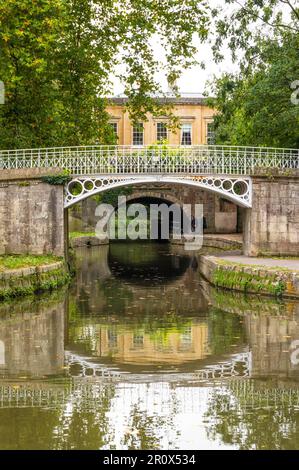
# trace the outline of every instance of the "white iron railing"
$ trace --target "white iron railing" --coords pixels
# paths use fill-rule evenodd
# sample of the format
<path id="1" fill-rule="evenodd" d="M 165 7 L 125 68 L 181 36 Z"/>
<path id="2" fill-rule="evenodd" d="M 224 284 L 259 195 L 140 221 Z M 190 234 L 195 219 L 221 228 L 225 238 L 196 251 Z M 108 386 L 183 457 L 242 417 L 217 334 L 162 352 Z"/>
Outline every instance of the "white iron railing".
<path id="1" fill-rule="evenodd" d="M 261 147 L 217 146 L 200 145 L 196 146 L 146 146 L 142 147 L 126 146 L 99 146 L 64 147 L 14 150 L 0 150 L 0 169 L 45 168 L 57 167 L 68 170 L 72 175 L 125 174 L 142 174 L 149 173 L 184 174 L 188 173 L 195 174 L 250 175 L 257 168 L 299 169 L 299 150 L 292 149 Z"/>

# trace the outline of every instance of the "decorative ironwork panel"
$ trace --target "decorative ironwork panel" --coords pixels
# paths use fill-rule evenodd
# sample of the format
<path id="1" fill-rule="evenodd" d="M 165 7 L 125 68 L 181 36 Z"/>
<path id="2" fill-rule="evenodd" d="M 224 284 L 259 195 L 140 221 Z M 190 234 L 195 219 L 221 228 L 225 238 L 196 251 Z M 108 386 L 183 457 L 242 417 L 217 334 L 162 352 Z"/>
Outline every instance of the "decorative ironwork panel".
<path id="1" fill-rule="evenodd" d="M 175 174 L 171 176 L 160 174 L 146 175 L 134 175 L 96 176 L 76 177 L 67 184 L 65 194 L 65 208 L 69 207 L 82 200 L 90 196 L 104 191 L 110 189 L 122 186 L 151 183 L 162 183 L 185 184 L 193 186 L 202 189 L 210 190 L 231 200 L 237 204 L 244 207 L 251 207 L 252 197 L 251 181 L 250 177 L 231 177 L 206 175 L 208 176 L 190 175 L 179 176 Z"/>

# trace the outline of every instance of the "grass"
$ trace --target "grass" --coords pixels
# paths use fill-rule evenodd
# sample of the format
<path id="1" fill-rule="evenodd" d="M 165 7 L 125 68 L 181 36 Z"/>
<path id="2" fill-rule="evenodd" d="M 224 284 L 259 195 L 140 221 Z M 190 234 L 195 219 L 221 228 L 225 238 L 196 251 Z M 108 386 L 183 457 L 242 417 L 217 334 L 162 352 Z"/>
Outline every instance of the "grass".
<path id="1" fill-rule="evenodd" d="M 28 267 L 34 267 L 53 263 L 61 260 L 62 259 L 51 255 L 0 255 L 0 271 L 4 271 L 6 270 L 23 268 Z"/>
<path id="2" fill-rule="evenodd" d="M 262 277 L 257 273 L 248 273 L 240 271 L 223 270 L 220 266 L 213 272 L 212 281 L 216 286 L 231 289 L 236 289 L 245 292 L 257 292 L 255 293 L 263 292 L 280 297 L 286 289 L 286 285 L 284 281 L 280 280 L 274 273 L 269 273 L 266 277 Z"/>
<path id="3" fill-rule="evenodd" d="M 70 239 L 82 237 L 86 236 L 89 237 L 96 236 L 95 232 L 70 232 L 69 235 Z"/>

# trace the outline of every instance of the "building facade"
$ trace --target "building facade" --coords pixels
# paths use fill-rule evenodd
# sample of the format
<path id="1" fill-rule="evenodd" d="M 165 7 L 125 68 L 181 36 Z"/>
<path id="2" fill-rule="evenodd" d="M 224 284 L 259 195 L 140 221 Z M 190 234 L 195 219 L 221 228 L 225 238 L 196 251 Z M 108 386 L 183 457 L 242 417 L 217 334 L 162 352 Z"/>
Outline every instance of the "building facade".
<path id="1" fill-rule="evenodd" d="M 130 145 L 137 146 L 150 145 L 162 141 L 166 141 L 171 145 L 185 145 L 214 144 L 213 119 L 216 111 L 208 106 L 204 97 L 196 94 L 182 94 L 179 98 L 171 97 L 165 98 L 164 102 L 173 106 L 173 114 L 178 118 L 179 124 L 177 131 L 169 130 L 167 126 L 168 119 L 166 116 L 154 117 L 148 113 L 146 122 L 133 125 L 130 120 L 126 105 L 127 99 L 123 97 L 110 98 L 107 110 L 110 116 L 110 122 L 113 129 L 117 136 L 117 141 L 118 145 Z"/>

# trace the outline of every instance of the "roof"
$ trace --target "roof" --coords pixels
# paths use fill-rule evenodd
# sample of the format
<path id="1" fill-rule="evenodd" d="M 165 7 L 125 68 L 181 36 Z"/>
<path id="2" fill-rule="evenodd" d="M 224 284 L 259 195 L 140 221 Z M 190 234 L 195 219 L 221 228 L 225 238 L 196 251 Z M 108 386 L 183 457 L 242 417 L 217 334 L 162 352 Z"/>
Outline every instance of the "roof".
<path id="1" fill-rule="evenodd" d="M 176 97 L 174 94 L 166 93 L 165 96 L 160 95 L 156 97 L 156 98 L 159 103 L 172 104 L 183 104 L 198 105 L 202 105 L 206 104 L 207 98 L 201 94 L 195 93 L 180 93 L 180 96 Z M 124 95 L 118 95 L 107 99 L 115 105 L 124 105 L 128 102 L 128 98 Z"/>

